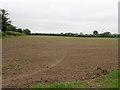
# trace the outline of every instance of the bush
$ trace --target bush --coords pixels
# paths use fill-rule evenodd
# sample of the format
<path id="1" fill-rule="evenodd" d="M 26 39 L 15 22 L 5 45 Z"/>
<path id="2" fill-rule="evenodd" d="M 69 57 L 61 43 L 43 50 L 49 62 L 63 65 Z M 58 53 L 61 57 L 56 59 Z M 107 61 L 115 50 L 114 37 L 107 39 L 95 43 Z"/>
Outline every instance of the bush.
<path id="1" fill-rule="evenodd" d="M 25 34 L 17 32 L 11 31 L 4 31 L 6 32 L 2 32 L 2 36 L 24 36 Z"/>
<path id="2" fill-rule="evenodd" d="M 0 37 L 2 37 L 2 32 L 0 30 Z"/>

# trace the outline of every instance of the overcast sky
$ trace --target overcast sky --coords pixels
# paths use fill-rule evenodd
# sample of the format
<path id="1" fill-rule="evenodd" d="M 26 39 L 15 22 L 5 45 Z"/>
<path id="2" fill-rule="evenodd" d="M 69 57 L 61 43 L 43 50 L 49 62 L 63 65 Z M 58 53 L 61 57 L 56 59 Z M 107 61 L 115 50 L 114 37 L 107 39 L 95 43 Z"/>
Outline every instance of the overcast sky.
<path id="1" fill-rule="evenodd" d="M 29 28 L 32 32 L 47 33 L 55 33 L 66 32 L 81 33 L 79 32 L 88 33 L 92 33 L 94 29 L 95 30 L 98 30 L 99 33 L 106 32 L 104 31 L 109 31 L 112 33 L 118 33 L 118 1 L 120 0 L 0 0 L 0 8 L 6 9 L 9 13 L 10 14 L 9 16 L 12 21 L 12 24 L 18 27 L 23 28 Z"/>

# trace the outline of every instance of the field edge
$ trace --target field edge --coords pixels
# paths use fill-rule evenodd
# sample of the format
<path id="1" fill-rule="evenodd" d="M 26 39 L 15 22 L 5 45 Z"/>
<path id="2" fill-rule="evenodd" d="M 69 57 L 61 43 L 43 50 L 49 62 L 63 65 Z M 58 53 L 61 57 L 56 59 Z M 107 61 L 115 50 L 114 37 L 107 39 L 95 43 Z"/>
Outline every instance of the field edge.
<path id="1" fill-rule="evenodd" d="M 58 83 L 54 83 L 49 85 L 45 84 L 44 85 L 42 84 L 38 84 L 27 87 L 30 88 L 118 88 L 118 82 L 119 84 L 118 78 L 119 80 L 118 76 L 120 76 L 120 70 L 115 70 L 109 73 L 110 74 L 100 76 L 94 79 L 91 79 L 83 81 L 68 82 Z"/>

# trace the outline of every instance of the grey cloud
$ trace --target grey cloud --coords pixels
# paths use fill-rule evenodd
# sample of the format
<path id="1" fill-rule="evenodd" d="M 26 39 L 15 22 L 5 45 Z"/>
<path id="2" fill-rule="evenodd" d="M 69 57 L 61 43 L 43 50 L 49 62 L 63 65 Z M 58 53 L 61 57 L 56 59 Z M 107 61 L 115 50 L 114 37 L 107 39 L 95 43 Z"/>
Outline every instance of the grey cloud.
<path id="1" fill-rule="evenodd" d="M 117 8 L 117 1 L 113 0 L 98 0 L 98 2 L 95 0 L 90 0 L 92 1 L 87 0 L 83 1 L 85 0 L 51 0 L 51 3 L 50 0 L 28 0 L 20 1 L 12 0 L 15 2 L 6 1 L 6 2 L 4 1 L 2 6 L 10 12 L 10 18 L 12 19 L 13 23 L 14 24 L 15 24 L 19 27 L 21 27 L 26 28 L 24 27 L 30 28 L 32 32 L 69 32 L 67 31 L 75 32 L 92 33 L 92 30 L 97 29 L 101 32 L 104 32 L 105 30 L 109 30 L 113 33 L 116 33 L 117 31 Z"/>

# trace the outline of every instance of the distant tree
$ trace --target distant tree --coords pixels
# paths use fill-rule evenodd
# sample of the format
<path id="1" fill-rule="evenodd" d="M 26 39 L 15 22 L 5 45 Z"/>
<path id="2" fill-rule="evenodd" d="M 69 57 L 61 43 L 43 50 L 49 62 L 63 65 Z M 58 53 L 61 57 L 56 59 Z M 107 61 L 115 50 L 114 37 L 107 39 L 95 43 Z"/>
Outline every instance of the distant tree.
<path id="1" fill-rule="evenodd" d="M 59 33 L 62 35 L 63 35 L 63 32 Z"/>
<path id="2" fill-rule="evenodd" d="M 23 29 L 22 33 L 23 31 L 23 33 L 29 35 L 27 34 L 31 34 L 31 31 L 28 29 Z"/>
<path id="3" fill-rule="evenodd" d="M 93 31 L 93 35 L 98 35 L 98 31 L 94 30 L 96 31 Z"/>
<path id="4" fill-rule="evenodd" d="M 111 33 L 109 32 L 104 32 L 104 34 L 106 37 L 110 37 L 111 35 Z"/>
<path id="5" fill-rule="evenodd" d="M 80 35 L 83 35 L 82 31 L 81 33 L 80 31 Z"/>
<path id="6" fill-rule="evenodd" d="M 17 32 L 22 33 L 22 30 L 23 29 L 20 28 L 16 29 Z"/>
<path id="7" fill-rule="evenodd" d="M 120 34 L 118 34 L 118 38 L 120 38 Z"/>
<path id="8" fill-rule="evenodd" d="M 111 35 L 115 38 L 119 36 L 117 35 L 119 34 L 115 33 Z"/>
<path id="9" fill-rule="evenodd" d="M 78 37 L 80 35 L 78 33 L 74 33 L 73 35 L 74 37 Z"/>
<path id="10" fill-rule="evenodd" d="M 16 31 L 17 27 L 10 24 L 9 26 L 8 24 L 6 31 Z"/>
<path id="11" fill-rule="evenodd" d="M 101 33 L 100 36 L 101 37 L 113 37 L 113 35 L 109 32 L 103 32 L 105 33 Z"/>
<path id="12" fill-rule="evenodd" d="M 2 26 L 1 30 L 3 31 L 7 31 L 7 30 L 9 26 L 10 24 L 11 26 L 11 21 L 9 19 L 11 18 L 8 18 L 9 13 L 5 10 L 4 9 L 0 9 L 0 15 L 2 19 Z"/>
<path id="13" fill-rule="evenodd" d="M 112 34 L 109 32 L 104 32 L 104 34 L 108 35 Z"/>
<path id="14" fill-rule="evenodd" d="M 78 33 L 75 33 L 75 35 L 78 35 Z"/>
<path id="15" fill-rule="evenodd" d="M 64 34 L 67 36 L 73 36 L 74 34 L 70 32 Z"/>

